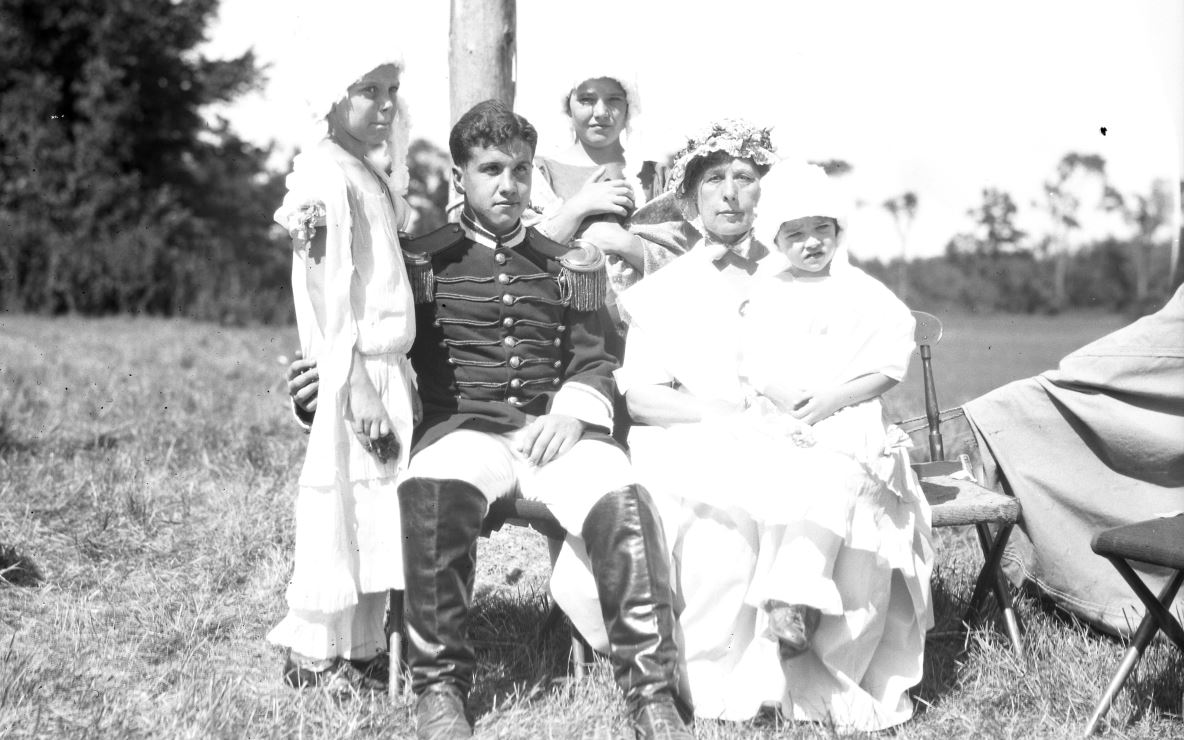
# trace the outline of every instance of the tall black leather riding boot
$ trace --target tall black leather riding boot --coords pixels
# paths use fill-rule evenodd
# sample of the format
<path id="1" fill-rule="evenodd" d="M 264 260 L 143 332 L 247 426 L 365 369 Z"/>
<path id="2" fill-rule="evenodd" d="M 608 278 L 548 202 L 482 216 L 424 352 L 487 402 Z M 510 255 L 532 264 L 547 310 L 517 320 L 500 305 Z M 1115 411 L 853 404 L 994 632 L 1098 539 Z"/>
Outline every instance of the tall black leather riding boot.
<path id="1" fill-rule="evenodd" d="M 616 680 L 625 695 L 627 708 L 639 737 L 692 738 L 679 715 L 690 718 L 690 708 L 677 696 L 678 648 L 674 638 L 675 622 L 669 562 L 662 528 L 652 499 L 642 487 L 633 485 L 607 493 L 592 507 L 580 532 L 587 548 L 608 636 Z"/>
<path id="2" fill-rule="evenodd" d="M 471 687 L 475 658 L 466 630 L 474 579 L 476 542 L 487 507 L 484 495 L 474 486 L 464 481 L 412 478 L 399 485 L 400 510 L 402 519 L 405 584 L 404 608 L 408 660 L 413 690 L 417 696 L 418 738 L 470 737 L 470 726 L 464 715 L 463 703 Z"/>

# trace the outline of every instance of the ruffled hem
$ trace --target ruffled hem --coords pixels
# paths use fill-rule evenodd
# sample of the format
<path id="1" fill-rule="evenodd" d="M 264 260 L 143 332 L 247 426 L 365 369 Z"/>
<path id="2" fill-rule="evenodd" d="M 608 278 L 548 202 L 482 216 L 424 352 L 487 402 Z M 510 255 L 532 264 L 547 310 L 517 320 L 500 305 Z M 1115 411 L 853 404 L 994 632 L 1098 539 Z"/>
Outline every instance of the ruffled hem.
<path id="1" fill-rule="evenodd" d="M 292 609 L 326 613 L 334 613 L 355 605 L 357 593 L 374 593 L 390 589 L 401 590 L 404 586 L 401 522 L 397 494 L 397 477 L 382 480 L 354 482 L 344 489 L 301 487 L 296 503 L 296 531 L 293 575 L 286 594 L 288 606 Z"/>
<path id="2" fill-rule="evenodd" d="M 386 649 L 387 641 L 384 624 L 385 618 L 385 594 L 365 594 L 358 605 L 335 612 L 292 610 L 267 635 L 268 642 L 291 650 L 309 658 L 321 660 L 339 657 L 358 660 L 369 659 Z"/>

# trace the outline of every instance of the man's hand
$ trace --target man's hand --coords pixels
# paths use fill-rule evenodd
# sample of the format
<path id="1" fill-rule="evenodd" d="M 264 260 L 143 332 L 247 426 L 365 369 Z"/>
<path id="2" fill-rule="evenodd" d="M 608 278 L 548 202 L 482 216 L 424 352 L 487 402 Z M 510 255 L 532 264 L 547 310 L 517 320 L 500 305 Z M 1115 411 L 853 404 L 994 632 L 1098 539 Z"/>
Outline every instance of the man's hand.
<path id="1" fill-rule="evenodd" d="M 530 460 L 534 465 L 543 466 L 569 450 L 579 441 L 585 428 L 585 423 L 571 416 L 555 414 L 547 414 L 536 419 L 517 433 L 517 449 Z"/>
<path id="2" fill-rule="evenodd" d="M 302 353 L 297 350 L 294 361 L 289 365 L 287 372 L 287 382 L 290 395 L 297 407 L 305 411 L 311 413 L 316 411 L 319 386 L 319 372 L 316 360 L 303 358 Z"/>

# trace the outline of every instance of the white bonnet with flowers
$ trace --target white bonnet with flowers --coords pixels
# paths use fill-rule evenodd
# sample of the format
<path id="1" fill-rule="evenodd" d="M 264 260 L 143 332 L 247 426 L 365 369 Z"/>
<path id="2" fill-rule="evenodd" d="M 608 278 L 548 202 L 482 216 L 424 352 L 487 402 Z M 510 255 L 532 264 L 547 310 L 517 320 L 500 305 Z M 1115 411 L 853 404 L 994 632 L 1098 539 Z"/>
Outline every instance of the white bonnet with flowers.
<path id="1" fill-rule="evenodd" d="M 771 135 L 771 128 L 762 128 L 741 119 L 725 119 L 715 122 L 688 139 L 686 144 L 675 156 L 666 188 L 682 200 L 690 196 L 686 189 L 691 183 L 685 183 L 687 168 L 697 159 L 708 156 L 718 151 L 723 151 L 736 158 L 749 159 L 759 166 L 769 166 L 778 161 Z"/>
<path id="2" fill-rule="evenodd" d="M 373 45 L 361 43 L 348 45 L 332 53 L 318 54 L 308 51 L 301 61 L 304 68 L 300 78 L 304 101 L 309 119 L 309 127 L 301 148 L 307 148 L 325 137 L 328 131 L 326 118 L 334 104 L 345 96 L 349 87 L 367 73 L 380 66 L 391 65 L 398 69 L 402 78 L 405 67 L 402 55 L 388 42 Z M 390 173 L 389 180 L 393 190 L 402 196 L 406 193 L 410 181 L 407 163 L 407 154 L 410 137 L 410 119 L 402 88 L 396 102 L 396 116 L 385 147 L 386 164 Z"/>
<path id="3" fill-rule="evenodd" d="M 761 196 L 757 206 L 753 232 L 756 239 L 769 247 L 772 253 L 769 258 L 773 263 L 783 259 L 775 246 L 775 238 L 783 223 L 797 219 L 812 217 L 827 217 L 835 219 L 840 229 L 839 244 L 831 264 L 832 271 L 845 269 L 849 264 L 843 237 L 848 217 L 847 205 L 833 182 L 821 166 L 799 161 L 786 160 L 774 165 L 761 181 Z"/>

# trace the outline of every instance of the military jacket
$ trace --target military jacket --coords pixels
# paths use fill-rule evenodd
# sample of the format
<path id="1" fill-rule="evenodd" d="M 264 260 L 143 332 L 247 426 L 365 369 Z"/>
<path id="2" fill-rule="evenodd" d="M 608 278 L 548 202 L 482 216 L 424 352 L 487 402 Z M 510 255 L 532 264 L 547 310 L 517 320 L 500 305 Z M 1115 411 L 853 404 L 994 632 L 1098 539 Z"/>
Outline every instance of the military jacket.
<path id="1" fill-rule="evenodd" d="M 611 328 L 603 303 L 604 278 L 603 257 L 593 250 L 589 254 L 557 243 L 530 228 L 520 228 L 500 240 L 466 219 L 419 238 L 403 240 L 404 254 L 416 296 L 416 338 L 410 353 L 425 414 L 412 445 L 415 452 L 459 427 L 501 433 L 525 426 L 530 417 L 555 412 L 575 416 L 588 424 L 592 435 L 605 437 L 612 424 L 613 374 L 620 361 L 605 349 L 605 332 Z"/>

